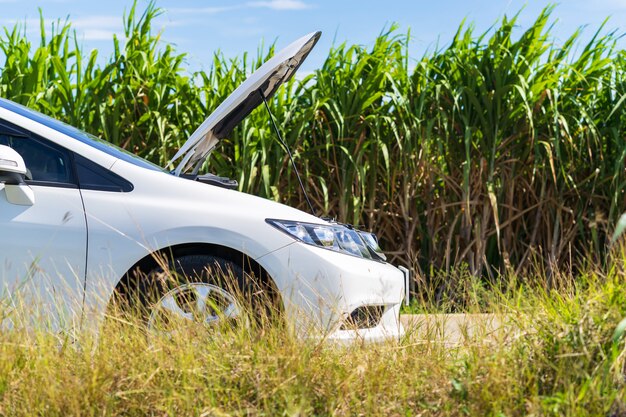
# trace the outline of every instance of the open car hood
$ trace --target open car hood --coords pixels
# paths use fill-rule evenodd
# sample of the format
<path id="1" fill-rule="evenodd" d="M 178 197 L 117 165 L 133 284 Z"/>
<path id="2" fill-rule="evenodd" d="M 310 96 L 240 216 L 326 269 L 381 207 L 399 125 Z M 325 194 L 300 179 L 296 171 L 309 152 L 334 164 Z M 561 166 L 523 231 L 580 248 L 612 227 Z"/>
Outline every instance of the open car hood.
<path id="1" fill-rule="evenodd" d="M 263 102 L 262 92 L 264 97 L 269 99 L 283 83 L 289 80 L 300 66 L 317 42 L 321 35 L 319 31 L 303 36 L 276 54 L 253 73 L 219 105 L 199 127 L 194 132 L 171 160 L 168 165 L 182 157 L 173 174 L 178 176 L 195 166 L 202 163 L 221 139 L 228 136 L 237 124 L 250 114 L 253 110 Z"/>

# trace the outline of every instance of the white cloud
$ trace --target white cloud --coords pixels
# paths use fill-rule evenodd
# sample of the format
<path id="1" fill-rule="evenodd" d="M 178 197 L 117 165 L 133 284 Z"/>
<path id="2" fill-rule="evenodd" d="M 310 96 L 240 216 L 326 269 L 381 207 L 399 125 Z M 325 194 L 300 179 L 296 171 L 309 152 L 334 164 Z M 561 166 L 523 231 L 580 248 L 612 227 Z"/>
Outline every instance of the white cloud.
<path id="1" fill-rule="evenodd" d="M 167 11 L 172 13 L 191 14 L 216 14 L 241 8 L 241 5 L 234 5 L 232 6 L 219 6 L 209 7 L 187 8 L 168 8 Z"/>
<path id="2" fill-rule="evenodd" d="M 82 32 L 82 36 L 84 40 L 93 41 L 108 41 L 112 40 L 114 35 L 117 35 L 118 38 L 123 38 L 123 33 L 110 30 L 98 29 L 87 29 Z M 80 37 L 81 32 L 77 31 Z"/>
<path id="3" fill-rule="evenodd" d="M 83 39 L 89 41 L 108 41 L 112 40 L 114 34 L 119 37 L 123 37 L 123 22 L 120 16 L 87 15 L 76 17 L 70 17 L 67 21 L 76 32 L 79 39 Z M 23 19 L 0 19 L 0 24 L 11 25 L 19 24 L 20 25 L 25 25 L 28 34 L 34 34 L 39 32 L 40 22 L 40 18 L 27 18 Z M 52 27 L 63 26 L 66 21 L 65 19 L 43 19 L 48 36 Z"/>
<path id="4" fill-rule="evenodd" d="M 71 17 L 69 21 L 74 29 L 97 30 L 119 28 L 121 28 L 123 24 L 122 17 L 120 16 L 99 16 L 95 15 L 91 16 L 87 15 L 88 16 L 76 17 Z"/>
<path id="5" fill-rule="evenodd" d="M 72 28 L 76 30 L 78 37 L 88 41 L 110 41 L 113 39 L 113 35 L 117 35 L 119 37 L 123 37 L 123 22 L 121 16 L 105 15 L 83 15 L 85 16 L 71 17 L 69 21 Z"/>
<path id="6" fill-rule="evenodd" d="M 254 7 L 259 7 L 268 8 L 274 10 L 301 10 L 311 8 L 310 5 L 300 0 L 269 0 L 265 1 L 257 1 L 246 3 L 247 6 Z"/>
<path id="7" fill-rule="evenodd" d="M 626 1 L 622 0 L 597 0 L 593 2 L 595 9 L 608 9 L 608 11 L 620 11 L 626 9 Z M 584 5 L 590 5 L 586 2 L 583 2 Z"/>
<path id="8" fill-rule="evenodd" d="M 252 1 L 245 3 L 226 6 L 197 7 L 187 8 L 168 8 L 167 11 L 174 14 L 196 14 L 213 15 L 225 12 L 250 8 L 265 8 L 282 11 L 285 10 L 301 10 L 313 7 L 301 0 L 263 0 L 261 1 Z"/>

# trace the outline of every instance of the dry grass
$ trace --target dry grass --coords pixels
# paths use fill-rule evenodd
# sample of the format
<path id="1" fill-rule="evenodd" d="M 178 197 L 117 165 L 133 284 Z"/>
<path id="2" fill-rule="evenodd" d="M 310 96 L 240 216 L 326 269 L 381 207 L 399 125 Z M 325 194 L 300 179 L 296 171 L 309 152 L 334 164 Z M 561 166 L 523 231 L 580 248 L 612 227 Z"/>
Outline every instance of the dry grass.
<path id="1" fill-rule="evenodd" d="M 615 50 L 613 34 L 599 35 L 575 54 L 578 32 L 561 47 L 549 42 L 549 9 L 518 37 L 512 35 L 516 21 L 505 19 L 488 34 L 477 35 L 462 25 L 449 47 L 429 53 L 414 63 L 409 60 L 409 41 L 394 30 L 380 35 L 372 48 L 340 45 L 332 49 L 322 68 L 301 82 L 293 81 L 272 98 L 271 105 L 282 124 L 318 210 L 344 221 L 365 225 L 380 234 L 392 260 L 411 264 L 418 275 L 422 310 L 498 311 L 512 315 L 517 336 L 492 344 L 477 340 L 450 349 L 433 334 L 426 338 L 413 331 L 400 342 L 342 347 L 294 338 L 280 326 L 235 330 L 215 335 L 192 327 L 172 338 L 147 335 L 135 326 L 107 326 L 98 336 L 73 328 L 72 338 L 20 327 L 0 332 L 0 415 L 437 415 L 602 415 L 624 409 L 624 341 L 612 342 L 613 329 L 626 314 L 626 288 L 623 257 L 613 262 L 604 261 L 610 232 L 623 209 L 625 141 L 624 54 Z M 126 18 L 126 41 L 103 66 L 97 64 L 95 52 L 85 59 L 68 25 L 61 24 L 34 48 L 19 27 L 6 31 L 0 42 L 5 59 L 0 75 L 0 94 L 64 120 L 162 164 L 212 109 L 273 50 L 259 53 L 256 59 L 227 60 L 218 52 L 210 71 L 187 75 L 183 57 L 170 46 L 160 44 L 150 25 L 158 10 L 151 4 L 141 16 L 133 9 Z M 264 114 L 256 111 L 223 144 L 224 153 L 212 156 L 211 169 L 240 180 L 241 190 L 303 207 L 304 203 L 279 144 L 275 142 Z"/>
<path id="2" fill-rule="evenodd" d="M 274 325 L 243 327 L 215 332 L 191 325 L 172 335 L 148 334 L 138 325 L 110 322 L 96 338 L 92 332 L 76 330 L 76 339 L 36 329 L 15 329 L 0 333 L 0 415 L 14 416 L 25 415 L 261 415 L 372 415 L 389 416 L 412 415 L 604 415 L 617 408 L 626 395 L 623 370 L 626 358 L 624 341 L 612 339 L 615 326 L 626 313 L 626 276 L 621 261 L 603 275 L 592 269 L 575 280 L 582 284 L 563 294 L 525 287 L 506 294 L 476 295 L 490 310 L 508 314 L 510 332 L 484 339 L 477 333 L 455 346 L 446 345 L 437 333 L 409 330 L 402 340 L 373 345 L 338 346 L 327 342 L 295 339 L 283 326 Z"/>

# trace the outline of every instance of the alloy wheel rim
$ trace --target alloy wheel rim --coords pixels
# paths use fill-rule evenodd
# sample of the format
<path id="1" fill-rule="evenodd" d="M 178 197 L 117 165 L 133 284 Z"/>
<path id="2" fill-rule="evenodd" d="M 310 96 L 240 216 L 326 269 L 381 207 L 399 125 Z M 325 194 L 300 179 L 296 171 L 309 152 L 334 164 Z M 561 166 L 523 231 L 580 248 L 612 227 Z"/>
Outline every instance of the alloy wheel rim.
<path id="1" fill-rule="evenodd" d="M 173 288 L 160 298 L 152 307 L 148 321 L 148 327 L 152 330 L 163 330 L 164 326 L 184 322 L 192 322 L 211 327 L 224 323 L 236 321 L 241 315 L 241 309 L 235 298 L 227 291 L 217 286 L 206 283 L 186 283 Z"/>

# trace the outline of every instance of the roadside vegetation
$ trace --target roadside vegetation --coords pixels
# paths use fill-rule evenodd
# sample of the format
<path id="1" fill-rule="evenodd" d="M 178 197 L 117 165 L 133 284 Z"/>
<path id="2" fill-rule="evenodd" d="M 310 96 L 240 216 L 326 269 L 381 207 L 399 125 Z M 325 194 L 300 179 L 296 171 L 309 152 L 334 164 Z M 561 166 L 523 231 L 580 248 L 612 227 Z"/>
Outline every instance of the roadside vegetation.
<path id="1" fill-rule="evenodd" d="M 42 329 L 21 329 L 23 309 L 1 311 L 3 319 L 12 318 L 13 330 L 0 332 L 0 416 L 79 416 L 92 415 L 123 416 L 224 416 L 229 415 L 274 416 L 278 415 L 391 416 L 524 416 L 528 415 L 621 416 L 626 412 L 625 347 L 622 328 L 615 332 L 616 325 L 626 314 L 625 253 L 605 273 L 591 269 L 570 280 L 579 283 L 562 292 L 525 289 L 510 293 L 473 291 L 473 298 L 487 306 L 500 315 L 504 327 L 494 332 L 477 331 L 453 344 L 441 335 L 439 327 L 410 326 L 404 339 L 381 344 L 341 346 L 322 340 L 296 338 L 277 323 L 231 329 L 221 328 L 218 336 L 211 330 L 188 325 L 171 334 L 145 333 L 138 322 L 111 318 L 98 338 L 86 330 L 55 335 Z"/>
<path id="2" fill-rule="evenodd" d="M 626 415 L 625 348 L 619 321 L 626 316 L 626 255 L 620 242 L 609 242 L 626 204 L 626 54 L 616 47 L 617 35 L 601 28 L 589 42 L 581 45 L 579 31 L 558 45 L 550 37 L 550 7 L 529 27 L 520 31 L 514 18 L 504 18 L 484 35 L 463 23 L 452 41 L 415 58 L 409 36 L 392 27 L 382 32 L 370 46 L 335 44 L 320 69 L 281 88 L 270 102 L 318 212 L 375 231 L 391 262 L 411 266 L 416 278 L 412 312 L 493 312 L 505 318 L 504 330 L 488 337 L 469 337 L 452 347 L 436 334 L 415 326 L 401 342 L 343 347 L 312 340 L 299 340 L 279 325 L 234 329 L 217 337 L 189 328 L 173 337 L 147 335 L 133 324 L 107 326 L 99 337 L 77 328 L 62 336 L 14 325 L 12 331 L 0 331 L 0 415 L 439 415 Z M 7 28 L 0 36 L 0 95 L 77 126 L 163 166 L 211 111 L 275 50 L 272 46 L 234 59 L 217 52 L 209 70 L 189 73 L 184 54 L 161 42 L 152 25 L 160 11 L 153 3 L 141 12 L 133 7 L 125 18 L 125 38 L 114 38 L 115 52 L 104 59 L 95 51 L 86 54 L 71 29 L 71 21 L 59 21 L 47 33 L 42 21 L 40 40 L 28 39 L 23 25 Z M 254 111 L 212 155 L 206 169 L 239 180 L 239 190 L 307 209 L 288 159 L 273 134 L 265 111 Z M 20 312 L 1 307 L 3 323 Z"/>

